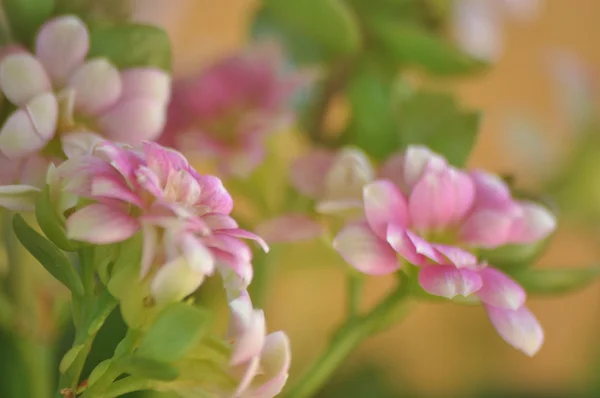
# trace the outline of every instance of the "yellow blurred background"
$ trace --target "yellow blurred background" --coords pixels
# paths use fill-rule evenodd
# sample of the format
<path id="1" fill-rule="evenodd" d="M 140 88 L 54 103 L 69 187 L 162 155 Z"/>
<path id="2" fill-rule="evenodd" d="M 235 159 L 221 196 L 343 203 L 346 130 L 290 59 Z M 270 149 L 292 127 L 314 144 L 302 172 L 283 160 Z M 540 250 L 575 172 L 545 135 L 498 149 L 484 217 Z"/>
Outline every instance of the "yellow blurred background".
<path id="1" fill-rule="evenodd" d="M 531 360 L 505 344 L 497 335 L 481 308 L 471 308 L 448 304 L 420 304 L 404 323 L 368 341 L 350 361 L 350 366 L 375 359 L 387 369 L 389 378 L 400 382 L 396 376 L 402 374 L 402 380 L 424 394 L 459 395 L 483 384 L 534 390 L 556 390 L 576 392 L 592 377 L 589 367 L 600 340 L 600 283 L 577 293 L 553 298 L 532 298 L 530 306 L 546 329 L 546 340 L 542 351 Z M 505 144 L 505 115 L 512 109 L 525 109 L 541 120 L 549 139 L 568 146 L 570 140 L 556 107 L 555 89 L 544 65 L 548 51 L 558 47 L 574 52 L 592 67 L 600 72 L 600 49 L 595 38 L 600 36 L 600 0 L 547 0 L 539 19 L 527 24 L 505 24 L 505 54 L 493 69 L 486 75 L 459 82 L 455 85 L 463 102 L 484 112 L 483 128 L 470 166 L 513 173 L 525 182 L 530 174 L 515 162 Z M 181 75 L 193 73 L 216 58 L 235 52 L 247 41 L 247 29 L 255 2 L 248 0 L 137 0 L 138 18 L 163 25 L 170 33 L 173 41 L 175 73 Z M 326 342 L 328 332 L 333 330 L 343 315 L 344 280 L 340 269 L 311 264 L 307 269 L 286 269 L 286 264 L 281 262 L 271 295 L 271 302 L 267 310 L 270 329 L 285 329 L 291 337 L 294 351 L 292 378 L 316 355 Z M 594 238 L 563 222 L 551 248 L 542 261 L 541 266 L 584 266 L 598 261 L 600 251 Z M 371 278 L 367 288 L 367 302 L 371 302 L 387 288 L 387 280 Z"/>

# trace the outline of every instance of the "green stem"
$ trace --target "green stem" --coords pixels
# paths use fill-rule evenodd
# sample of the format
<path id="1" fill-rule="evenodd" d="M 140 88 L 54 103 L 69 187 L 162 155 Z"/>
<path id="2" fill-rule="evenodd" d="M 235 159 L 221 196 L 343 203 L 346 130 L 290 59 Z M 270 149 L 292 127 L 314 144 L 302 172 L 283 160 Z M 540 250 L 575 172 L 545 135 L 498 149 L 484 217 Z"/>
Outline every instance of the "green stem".
<path id="1" fill-rule="evenodd" d="M 17 317 L 12 319 L 17 330 L 14 334 L 17 349 L 22 359 L 27 373 L 25 379 L 29 382 L 30 397 L 35 398 L 47 398 L 50 394 L 52 382 L 49 364 L 50 352 L 50 347 L 36 340 L 35 332 L 37 331 L 36 296 L 30 264 L 26 261 L 22 261 L 19 244 L 12 229 L 12 214 L 4 210 L 3 217 L 3 235 L 9 269 L 7 277 L 7 288 L 12 304 L 12 313 Z"/>
<path id="2" fill-rule="evenodd" d="M 375 333 L 382 331 L 396 322 L 406 313 L 407 301 L 409 294 L 408 284 L 404 279 L 398 287 L 368 314 L 354 320 L 350 320 L 343 325 L 334 336 L 330 344 L 313 365 L 287 392 L 284 396 L 288 398 L 307 398 L 312 396 L 321 389 L 324 384 L 350 354 L 361 342 Z"/>
<path id="3" fill-rule="evenodd" d="M 355 319 L 358 315 L 360 309 L 360 305 L 364 284 L 364 280 L 361 275 L 357 275 L 353 273 L 354 274 L 349 275 L 347 284 L 348 292 L 347 290 L 348 300 L 347 317 L 350 319 Z"/>
<path id="4" fill-rule="evenodd" d="M 129 376 L 113 383 L 106 391 L 106 392 L 98 396 L 98 398 L 112 398 L 119 397 L 125 394 L 137 391 L 146 390 L 150 390 L 157 385 L 154 380 L 150 380 L 146 378 L 138 378 L 134 376 Z"/>

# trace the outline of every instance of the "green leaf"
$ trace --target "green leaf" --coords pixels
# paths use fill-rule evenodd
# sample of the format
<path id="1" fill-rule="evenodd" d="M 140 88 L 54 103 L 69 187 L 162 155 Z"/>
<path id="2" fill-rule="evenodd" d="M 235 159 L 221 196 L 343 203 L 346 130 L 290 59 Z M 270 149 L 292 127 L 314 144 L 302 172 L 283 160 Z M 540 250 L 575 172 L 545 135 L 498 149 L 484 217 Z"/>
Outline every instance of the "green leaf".
<path id="1" fill-rule="evenodd" d="M 543 253 L 548 244 L 550 239 L 549 238 L 532 244 L 525 244 L 521 245 L 513 244 L 506 245 L 495 249 L 480 249 L 479 253 L 479 257 L 498 268 L 509 271 L 514 269 L 527 267 L 534 263 L 537 258 Z"/>
<path id="2" fill-rule="evenodd" d="M 177 379 L 179 375 L 179 370 L 174 366 L 166 362 L 146 358 L 142 358 L 134 356 L 125 361 L 124 367 L 126 372 L 132 375 L 152 379 L 166 381 L 171 381 Z"/>
<path id="3" fill-rule="evenodd" d="M 361 41 L 360 32 L 357 20 L 351 9 L 341 0 L 265 0 L 265 11 L 281 24 L 288 27 L 291 31 L 310 39 L 332 54 L 349 54 L 358 51 Z"/>
<path id="4" fill-rule="evenodd" d="M 398 149 L 398 124 L 393 103 L 394 88 L 396 77 L 394 72 L 384 70 L 375 63 L 364 64 L 355 71 L 348 84 L 346 94 L 351 106 L 351 119 L 344 138 L 347 144 L 357 145 L 370 155 L 376 158 L 382 159 Z"/>
<path id="5" fill-rule="evenodd" d="M 528 293 L 537 294 L 549 294 L 566 293 L 580 289 L 588 285 L 597 280 L 600 275 L 600 266 L 594 266 L 596 267 L 567 269 L 535 269 L 527 268 L 512 274 L 513 278 L 522 285 Z"/>
<path id="6" fill-rule="evenodd" d="M 90 50 L 88 54 L 88 58 L 101 57 L 106 57 L 120 69 L 136 67 L 155 67 L 170 72 L 171 64 L 171 47 L 169 38 L 166 32 L 160 28 L 154 26 L 138 24 L 123 24 L 112 26 L 100 26 L 90 30 Z"/>
<path id="7" fill-rule="evenodd" d="M 440 75 L 464 75 L 480 71 L 487 67 L 485 63 L 468 55 L 444 39 L 442 35 L 426 30 L 419 26 L 397 20 L 386 14 L 376 14 L 368 16 L 367 23 L 377 43 L 392 57 L 402 64 L 407 64 L 423 68 L 430 73 Z"/>
<path id="8" fill-rule="evenodd" d="M 475 144 L 481 116 L 477 112 L 461 110 L 451 95 L 442 93 L 418 92 L 413 95 L 403 102 L 400 107 L 400 142 L 403 147 L 413 144 L 422 144 L 445 156 L 451 164 L 460 167 L 464 166 Z"/>
<path id="9" fill-rule="evenodd" d="M 106 372 L 109 368 L 112 363 L 111 359 L 106 359 L 98 364 L 92 371 L 89 376 L 87 380 L 87 384 L 89 388 L 90 387 L 96 383 Z"/>
<path id="10" fill-rule="evenodd" d="M 64 374 L 71 366 L 81 351 L 84 347 L 84 343 L 73 347 L 64 355 L 59 365 L 59 370 L 61 374 Z"/>
<path id="11" fill-rule="evenodd" d="M 53 243 L 49 241 L 27 224 L 21 215 L 17 214 L 13 217 L 13 228 L 17 237 L 21 243 L 51 275 L 61 282 L 76 295 L 82 296 L 84 292 L 82 282 L 70 261 L 66 257 Z"/>
<path id="12" fill-rule="evenodd" d="M 59 215 L 50 199 L 50 194 L 48 186 L 46 186 L 41 195 L 38 196 L 35 206 L 35 210 L 36 218 L 40 227 L 48 239 L 61 249 L 67 251 L 74 251 L 75 249 L 71 241 L 67 238 L 64 226 L 64 217 Z"/>
<path id="13" fill-rule="evenodd" d="M 184 356 L 208 331 L 211 323 L 209 313 L 196 307 L 183 303 L 175 303 L 164 309 L 158 316 L 155 322 L 141 340 L 139 347 L 135 354 L 136 356 L 159 361 L 172 362 Z"/>
<path id="14" fill-rule="evenodd" d="M 41 26 L 51 15 L 53 10 L 54 4 L 54 0 L 3 0 L 2 5 L 12 32 L 13 36 L 22 43 L 28 45 L 32 44 L 34 38 L 38 30 Z"/>

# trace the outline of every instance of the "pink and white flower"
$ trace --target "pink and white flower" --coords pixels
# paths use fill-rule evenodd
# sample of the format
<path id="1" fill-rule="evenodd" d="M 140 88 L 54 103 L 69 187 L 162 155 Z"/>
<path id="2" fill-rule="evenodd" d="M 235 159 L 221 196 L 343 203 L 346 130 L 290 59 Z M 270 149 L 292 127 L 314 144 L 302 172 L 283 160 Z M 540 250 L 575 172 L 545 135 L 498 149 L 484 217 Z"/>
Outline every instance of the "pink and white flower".
<path id="1" fill-rule="evenodd" d="M 233 396 L 244 398 L 271 398 L 280 393 L 287 380 L 291 359 L 289 341 L 284 332 L 276 332 L 266 335 L 266 327 L 263 311 L 253 309 L 249 296 L 245 293 L 230 303 L 231 317 L 230 330 L 231 338 L 234 343 L 231 361 L 232 371 L 240 376 L 240 382 Z"/>
<path id="2" fill-rule="evenodd" d="M 389 177 L 366 184 L 363 189 L 363 197 L 365 221 L 354 222 L 341 230 L 334 242 L 334 246 L 347 262 L 362 272 L 374 275 L 394 273 L 402 267 L 397 258 L 398 254 L 407 262 L 420 267 L 419 283 L 428 293 L 451 299 L 459 295 L 476 297 L 484 303 L 493 322 L 503 339 L 532 356 L 540 347 L 543 335 L 540 328 L 529 327 L 535 322 L 528 310 L 524 309 L 525 293 L 519 285 L 501 272 L 480 262 L 468 249 L 475 248 L 495 248 L 508 244 L 530 244 L 546 238 L 556 227 L 554 216 L 546 209 L 534 203 L 514 199 L 505 183 L 496 176 L 480 171 L 468 173 L 450 166 L 445 159 L 423 147 L 412 146 L 404 153 L 394 156 L 382 167 L 381 175 Z M 520 325 L 520 321 L 527 322 L 527 327 Z"/>
<path id="3" fill-rule="evenodd" d="M 256 240 L 266 249 L 266 245 L 258 236 L 239 228 L 235 220 L 229 216 L 233 207 L 232 198 L 217 177 L 198 174 L 180 153 L 151 142 L 144 143 L 141 148 L 132 149 L 106 142 L 96 145 L 91 153 L 76 155 L 57 168 L 64 184 L 64 190 L 94 201 L 90 204 L 78 207 L 66 220 L 66 232 L 70 239 L 98 244 L 108 244 L 123 241 L 138 233 L 142 233 L 144 242 L 140 270 L 141 278 L 153 273 L 152 292 L 155 300 L 161 302 L 181 299 L 195 290 L 207 275 L 211 275 L 216 268 L 235 276 L 238 290 L 247 287 L 252 277 L 251 250 L 240 238 Z"/>
<path id="4" fill-rule="evenodd" d="M 0 151 L 2 155 L 2 164 L 27 164 L 29 157 L 61 157 L 60 140 L 72 132 L 91 131 L 116 141 L 128 143 L 139 143 L 144 140 L 157 138 L 163 128 L 170 89 L 170 78 L 167 73 L 153 68 L 132 68 L 120 72 L 110 61 L 104 58 L 86 59 L 90 44 L 89 33 L 84 23 L 75 16 L 62 16 L 51 20 L 43 25 L 36 39 L 34 55 L 22 49 L 15 49 L 3 57 L 0 63 L 0 90 L 7 100 L 18 107 L 8 118 L 0 130 Z M 13 183 L 22 177 L 19 169 L 5 176 L 0 183 Z M 51 144 L 58 140 L 59 144 Z"/>
<path id="5" fill-rule="evenodd" d="M 282 56 L 277 48 L 269 45 L 252 48 L 243 53 L 224 60 L 210 67 L 199 75 L 175 82 L 164 134 L 160 142 L 186 152 L 191 151 L 216 160 L 222 172 L 227 175 L 246 176 L 261 162 L 265 154 L 265 142 L 268 136 L 280 129 L 292 119 L 290 99 L 297 89 L 306 79 L 299 75 L 282 74 Z"/>

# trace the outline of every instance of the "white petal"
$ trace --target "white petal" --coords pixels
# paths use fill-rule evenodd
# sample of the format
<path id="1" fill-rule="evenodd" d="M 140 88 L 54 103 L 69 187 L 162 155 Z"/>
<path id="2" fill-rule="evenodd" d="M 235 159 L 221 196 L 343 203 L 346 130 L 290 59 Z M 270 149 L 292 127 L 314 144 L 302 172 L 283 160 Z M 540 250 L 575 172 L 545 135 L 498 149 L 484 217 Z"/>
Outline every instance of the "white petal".
<path id="1" fill-rule="evenodd" d="M 40 193 L 40 189 L 27 185 L 8 185 L 6 186 L 0 186 L 0 206 L 1 206 L 14 211 L 34 211 L 35 207 L 35 201 Z"/>
<path id="2" fill-rule="evenodd" d="M 0 86 L 4 94 L 12 103 L 20 106 L 24 105 L 33 98 L 38 95 L 51 90 L 51 84 L 41 63 L 31 55 L 26 53 L 8 55 L 0 64 Z"/>
<path id="3" fill-rule="evenodd" d="M 75 90 L 75 109 L 91 115 L 97 114 L 115 104 L 121 95 L 122 89 L 121 79 L 118 70 L 107 59 L 99 58 L 87 62 L 75 71 L 69 80 L 68 86 Z"/>

